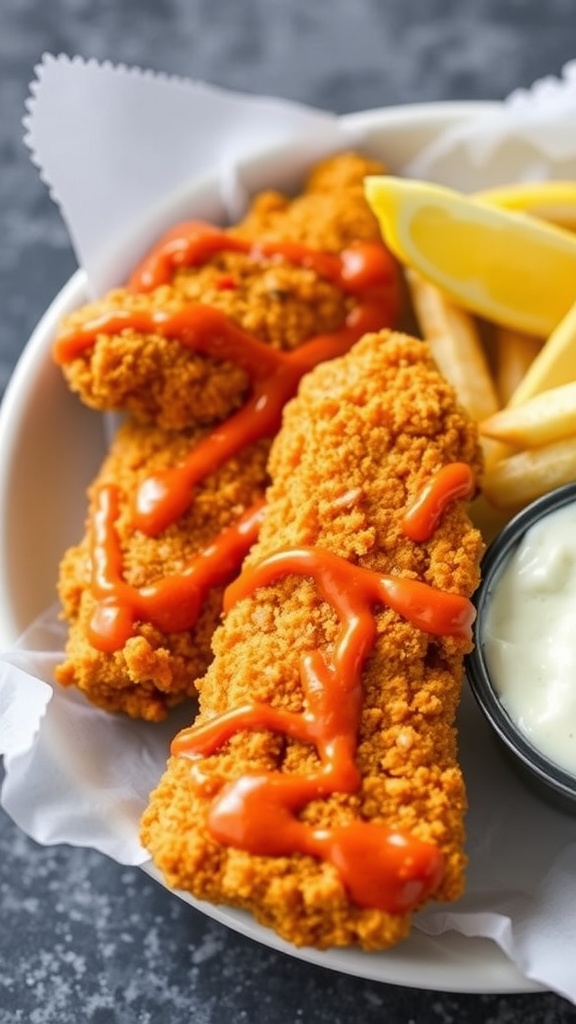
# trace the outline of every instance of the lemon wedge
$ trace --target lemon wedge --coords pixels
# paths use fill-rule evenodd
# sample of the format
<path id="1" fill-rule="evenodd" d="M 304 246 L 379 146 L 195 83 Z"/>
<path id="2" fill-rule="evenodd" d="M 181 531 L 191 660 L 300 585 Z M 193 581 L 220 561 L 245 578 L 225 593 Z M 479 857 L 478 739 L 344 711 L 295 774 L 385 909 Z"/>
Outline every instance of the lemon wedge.
<path id="1" fill-rule="evenodd" d="M 518 183 L 479 192 L 474 195 L 475 200 L 513 211 L 526 213 L 576 231 L 576 181 L 549 180 L 540 182 Z"/>
<path id="2" fill-rule="evenodd" d="M 576 231 L 576 181 L 549 180 L 540 182 L 517 183 L 476 193 L 474 198 L 478 201 L 513 211 L 526 213 Z M 549 337 L 540 352 L 536 356 L 509 400 L 508 405 L 514 407 L 522 404 L 551 389 L 556 388 L 576 379 L 576 302 Z"/>
<path id="3" fill-rule="evenodd" d="M 370 176 L 365 179 L 365 195 L 378 220 L 384 241 L 401 261 L 419 272 L 465 308 L 498 323 L 532 334 L 547 336 L 564 317 L 576 298 L 576 235 L 524 213 L 501 209 L 437 185 L 387 176 Z"/>

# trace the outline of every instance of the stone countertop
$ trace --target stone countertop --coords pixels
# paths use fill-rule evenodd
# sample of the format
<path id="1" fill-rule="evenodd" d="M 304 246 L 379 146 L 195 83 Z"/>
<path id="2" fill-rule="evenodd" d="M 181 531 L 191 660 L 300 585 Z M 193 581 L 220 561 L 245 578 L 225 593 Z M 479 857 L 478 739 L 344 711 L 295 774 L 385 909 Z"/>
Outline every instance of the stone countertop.
<path id="1" fill-rule="evenodd" d="M 0 384 L 3 389 L 18 356 L 40 314 L 76 266 L 67 233 L 22 145 L 21 119 L 32 69 L 44 51 L 93 56 L 190 76 L 231 87 L 295 99 L 340 112 L 399 103 L 447 99 L 495 99 L 548 73 L 556 73 L 576 52 L 576 18 L 571 0 L 346 0 L 2 0 L 0 24 Z M 188 907 L 137 869 L 123 868 L 92 851 L 38 847 L 0 813 L 0 1024 L 153 1024 L 157 1022 L 211 1024 L 342 1024 L 346 1022 L 414 1024 L 537 1024 L 576 1021 L 576 1009 L 555 995 L 459 995 L 400 988 L 340 975 L 275 952 L 231 932 Z"/>

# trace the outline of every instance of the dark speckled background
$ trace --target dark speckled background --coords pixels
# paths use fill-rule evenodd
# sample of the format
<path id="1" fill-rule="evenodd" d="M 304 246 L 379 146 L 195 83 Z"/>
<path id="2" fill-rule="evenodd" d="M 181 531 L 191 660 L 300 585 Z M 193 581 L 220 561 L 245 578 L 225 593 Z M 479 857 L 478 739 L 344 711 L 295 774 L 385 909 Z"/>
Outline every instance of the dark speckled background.
<path id="1" fill-rule="evenodd" d="M 37 318 L 75 266 L 65 230 L 22 146 L 20 123 L 32 69 L 44 51 L 108 58 L 199 78 L 232 87 L 297 99 L 340 112 L 382 105 L 442 99 L 499 98 L 545 74 L 558 72 L 565 61 L 576 56 L 576 5 L 574 0 L 0 0 L 0 383 L 2 389 Z M 576 1020 L 575 1007 L 548 993 L 520 996 L 460 996 L 398 988 L 337 975 L 265 949 L 230 932 L 191 910 L 136 870 L 122 868 L 91 851 L 37 848 L 3 814 L 0 818 L 0 1024 L 243 1024 L 381 1024 L 561 1024 Z"/>

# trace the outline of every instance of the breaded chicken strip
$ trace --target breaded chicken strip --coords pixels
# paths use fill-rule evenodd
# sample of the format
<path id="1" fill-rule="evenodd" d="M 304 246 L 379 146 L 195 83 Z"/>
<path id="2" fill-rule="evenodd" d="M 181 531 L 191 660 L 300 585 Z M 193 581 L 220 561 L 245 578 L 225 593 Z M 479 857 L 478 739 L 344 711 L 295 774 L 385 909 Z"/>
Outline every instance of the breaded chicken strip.
<path id="1" fill-rule="evenodd" d="M 107 330 L 104 321 L 115 313 L 172 315 L 191 303 L 202 303 L 230 318 L 235 324 L 276 349 L 288 352 L 312 337 L 340 328 L 357 300 L 309 263 L 257 250 L 263 244 L 298 242 L 322 252 L 336 254 L 346 247 L 363 241 L 382 244 L 378 226 L 363 196 L 362 181 L 366 174 L 382 173 L 382 165 L 354 154 L 343 154 L 321 164 L 312 174 L 305 193 L 293 200 L 271 192 L 260 195 L 242 223 L 225 231 L 225 237 L 255 244 L 255 251 L 214 251 L 196 265 L 181 265 L 177 260 L 171 270 L 150 282 L 138 267 L 127 288 L 119 288 L 67 317 L 55 346 L 58 353 L 62 342 L 79 329 L 94 323 L 94 343 L 74 355 L 58 356 L 68 383 L 87 405 L 102 410 L 128 410 L 139 419 L 171 430 L 223 420 L 244 403 L 250 382 L 244 369 L 228 360 L 188 350 L 175 338 L 162 335 L 151 326 L 145 329 L 129 326 Z M 389 326 L 392 317 L 384 315 L 378 326 Z"/>
<path id="2" fill-rule="evenodd" d="M 55 670 L 59 683 L 78 687 L 93 703 L 109 711 L 121 711 L 150 720 L 161 720 L 171 707 L 196 693 L 194 681 L 204 672 L 211 658 L 211 639 L 221 613 L 223 586 L 233 574 L 225 558 L 209 567 L 222 577 L 217 585 L 204 587 L 201 582 L 177 593 L 175 610 L 167 613 L 153 603 L 141 604 L 150 591 L 182 577 L 184 589 L 191 566 L 212 546 L 219 535 L 231 528 L 264 494 L 269 441 L 257 441 L 198 484 L 193 503 L 180 519 L 155 537 L 134 529 L 134 501 L 140 484 L 153 472 L 172 466 L 205 434 L 201 429 L 173 432 L 128 421 L 119 430 L 101 470 L 90 489 L 91 509 L 84 538 L 79 545 L 68 550 L 61 564 L 59 586 L 63 615 L 70 622 L 65 661 Z M 104 581 L 96 594 L 93 582 Z M 127 623 L 117 623 L 118 615 L 127 617 Z M 195 607 L 196 593 L 200 598 L 200 608 Z"/>
<path id="3" fill-rule="evenodd" d="M 463 823 L 466 799 L 457 753 L 454 719 L 461 692 L 464 654 L 470 649 L 471 595 L 477 585 L 482 544 L 458 495 L 470 494 L 479 465 L 476 430 L 433 363 L 427 343 L 384 331 L 364 338 L 347 355 L 318 367 L 303 379 L 298 396 L 286 407 L 283 426 L 272 447 L 267 508 L 259 539 L 227 595 L 227 613 L 213 640 L 215 658 L 199 685 L 201 710 L 195 724 L 176 737 L 168 767 L 143 816 L 141 838 L 169 885 L 189 891 L 198 899 L 242 907 L 293 944 L 321 947 L 356 944 L 368 950 L 388 947 L 408 934 L 412 912 L 428 897 L 452 901 L 462 892 L 465 865 Z M 436 486 L 454 475 L 465 482 L 450 490 L 451 500 L 439 502 Z M 441 605 L 450 609 L 447 619 L 434 617 Z M 398 594 L 412 595 L 404 606 Z"/>
<path id="4" fill-rule="evenodd" d="M 133 420 L 119 432 L 111 454 L 91 490 L 91 511 L 84 540 L 66 554 L 59 579 L 64 616 L 71 624 L 64 664 L 56 671 L 59 682 L 78 686 L 92 701 L 107 709 L 158 720 L 174 704 L 195 692 L 194 681 L 208 666 L 210 637 L 221 609 L 222 585 L 236 572 L 255 532 L 258 518 L 237 522 L 250 504 L 264 496 L 267 442 L 278 430 L 282 407 L 306 369 L 349 348 L 365 329 L 390 323 L 396 299 L 396 272 L 363 196 L 361 179 L 376 165 L 350 153 L 316 168 L 308 194 L 292 201 L 271 193 L 259 198 L 243 224 L 229 231 L 198 223 L 178 225 L 143 260 L 126 287 L 70 316 L 54 350 L 71 384 L 87 403 L 101 409 L 129 409 Z M 195 597 L 190 577 L 205 581 Z"/>

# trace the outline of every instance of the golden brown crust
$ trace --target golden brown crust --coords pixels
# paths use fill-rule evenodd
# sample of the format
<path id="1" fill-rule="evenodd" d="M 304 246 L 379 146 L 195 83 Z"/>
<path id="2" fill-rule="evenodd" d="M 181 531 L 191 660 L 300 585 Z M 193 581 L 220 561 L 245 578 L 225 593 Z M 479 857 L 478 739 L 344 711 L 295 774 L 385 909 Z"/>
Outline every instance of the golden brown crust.
<path id="1" fill-rule="evenodd" d="M 279 350 L 291 350 L 315 335 L 330 332 L 341 326 L 352 300 L 310 268 L 280 263 L 273 257 L 254 260 L 250 255 L 230 252 L 217 254 L 201 266 L 179 269 L 171 282 L 144 294 L 133 294 L 123 287 L 73 313 L 62 325 L 66 331 L 117 309 L 174 312 L 189 302 L 201 302 L 223 312 L 242 328 Z M 244 372 L 231 364 L 189 352 L 178 341 L 127 329 L 116 335 L 99 334 L 94 346 L 62 368 L 68 384 L 87 405 L 100 410 L 127 410 L 144 422 L 154 422 L 168 429 L 180 429 L 199 423 L 211 423 L 224 419 L 242 404 L 250 384 Z M 298 241 L 327 252 L 336 252 L 355 240 L 381 241 L 377 223 L 365 200 L 361 185 L 364 174 L 382 172 L 382 166 L 353 153 L 330 158 L 313 173 L 306 193 L 292 201 L 276 193 L 264 193 L 257 197 L 243 221 L 228 232 L 233 236 L 253 241 Z"/>
<path id="2" fill-rule="evenodd" d="M 176 341 L 127 329 L 116 335 L 99 334 L 93 348 L 63 368 L 69 384 L 87 404 L 102 410 L 127 409 L 135 420 L 121 429 L 91 493 L 103 482 L 117 483 L 123 492 L 119 531 L 123 554 L 123 572 L 125 581 L 139 587 L 177 570 L 263 492 L 267 479 L 265 465 L 268 443 L 254 445 L 198 488 L 190 512 L 156 539 L 148 539 L 130 526 L 130 504 L 144 475 L 180 460 L 208 426 L 222 421 L 243 404 L 250 384 L 245 372 L 237 366 L 197 355 Z M 55 673 L 61 684 L 78 686 L 91 701 L 106 709 L 155 720 L 163 717 L 172 705 L 195 693 L 195 679 L 204 673 L 210 658 L 210 640 L 221 610 L 222 587 L 215 587 L 205 602 L 195 629 L 166 636 L 147 622 L 138 623 L 135 634 L 119 651 L 109 655 L 95 649 L 88 640 L 88 627 L 96 604 L 90 590 L 89 531 L 80 544 L 68 550 L 61 567 L 59 589 L 65 618 L 71 622 L 65 660 Z M 177 270 L 171 282 L 145 295 L 122 288 L 70 315 L 64 326 L 71 329 L 105 313 L 121 310 L 174 312 L 187 303 L 200 302 L 221 311 L 246 330 L 277 349 L 289 351 L 317 333 L 329 332 L 341 326 L 351 299 L 308 268 L 231 252 L 213 256 L 205 265 Z M 291 200 L 268 193 L 257 199 L 243 222 L 229 232 L 248 239 L 297 240 L 335 252 L 352 240 L 379 239 L 377 224 L 364 199 L 361 184 L 364 175 L 381 167 L 354 154 L 345 154 L 328 160 L 313 172 L 307 195 Z"/>
<path id="3" fill-rule="evenodd" d="M 67 552 L 61 564 L 59 590 L 64 615 L 70 623 L 65 662 L 55 671 L 59 683 L 78 686 L 92 702 L 105 709 L 151 720 L 162 719 L 169 708 L 196 693 L 195 681 L 205 670 L 211 658 L 211 637 L 220 617 L 223 587 L 214 587 L 205 601 L 194 630 L 166 634 L 148 623 L 138 622 L 134 634 L 121 649 L 109 655 L 94 648 L 86 635 L 96 605 L 90 585 L 91 572 L 90 559 L 91 521 L 82 542 Z M 181 572 L 204 546 L 262 496 L 268 477 L 266 470 L 269 442 L 256 442 L 198 486 L 190 510 L 157 537 L 148 537 L 132 527 L 132 504 L 138 486 L 148 474 L 180 461 L 205 432 L 200 430 L 173 432 L 128 421 L 119 429 L 108 456 L 90 489 L 92 500 L 101 485 L 111 483 L 121 490 L 120 512 L 116 526 L 123 553 L 123 579 L 134 587 L 143 587 L 173 573 Z"/>
<path id="4" fill-rule="evenodd" d="M 347 356 L 318 367 L 302 381 L 298 396 L 286 407 L 283 428 L 274 443 L 270 464 L 273 478 L 260 539 L 247 558 L 249 564 L 277 550 L 305 545 L 322 547 L 366 568 L 422 580 L 448 591 L 470 596 L 477 585 L 482 542 L 460 501 L 450 506 L 431 541 L 416 545 L 401 533 L 401 516 L 422 485 L 444 463 L 459 460 L 479 469 L 476 429 L 456 403 L 453 391 L 435 368 L 426 344 L 403 336 L 384 332 L 364 338 Z M 426 635 L 388 609 L 376 609 L 378 639 L 363 673 L 364 699 L 357 756 L 362 775 L 361 792 L 313 801 L 302 811 L 302 820 L 316 825 L 342 823 L 355 817 L 382 822 L 439 845 L 445 857 L 445 874 L 435 899 L 454 900 L 463 889 L 465 790 L 457 759 L 454 717 L 460 694 L 465 640 Z M 366 949 L 387 948 L 407 934 L 411 918 L 353 906 L 333 866 L 299 854 L 289 857 L 258 857 L 214 841 L 207 824 L 208 798 L 195 788 L 186 758 L 172 758 L 142 821 L 142 840 L 171 886 L 190 890 L 197 898 L 241 906 L 295 945 L 327 946 L 357 944 Z M 262 701 L 299 713 L 304 706 L 298 663 L 302 652 L 333 645 L 337 628 L 335 613 L 320 597 L 311 579 L 290 576 L 260 589 L 233 607 L 214 636 L 214 660 L 200 684 L 200 722 L 249 701 Z M 240 731 L 217 753 L 202 760 L 202 771 L 224 780 L 268 769 L 299 773 L 318 770 L 318 755 L 311 746 L 265 731 Z"/>
<path id="5" fill-rule="evenodd" d="M 383 164 L 349 151 L 319 162 L 310 173 L 303 193 L 292 200 L 275 191 L 264 192 L 257 196 L 243 221 L 231 231 L 234 235 L 248 239 L 255 238 L 270 241 L 298 241 L 325 252 L 337 252 L 346 246 L 358 241 L 380 241 L 381 237 L 376 220 L 364 197 L 363 180 L 367 175 L 384 173 Z"/>

